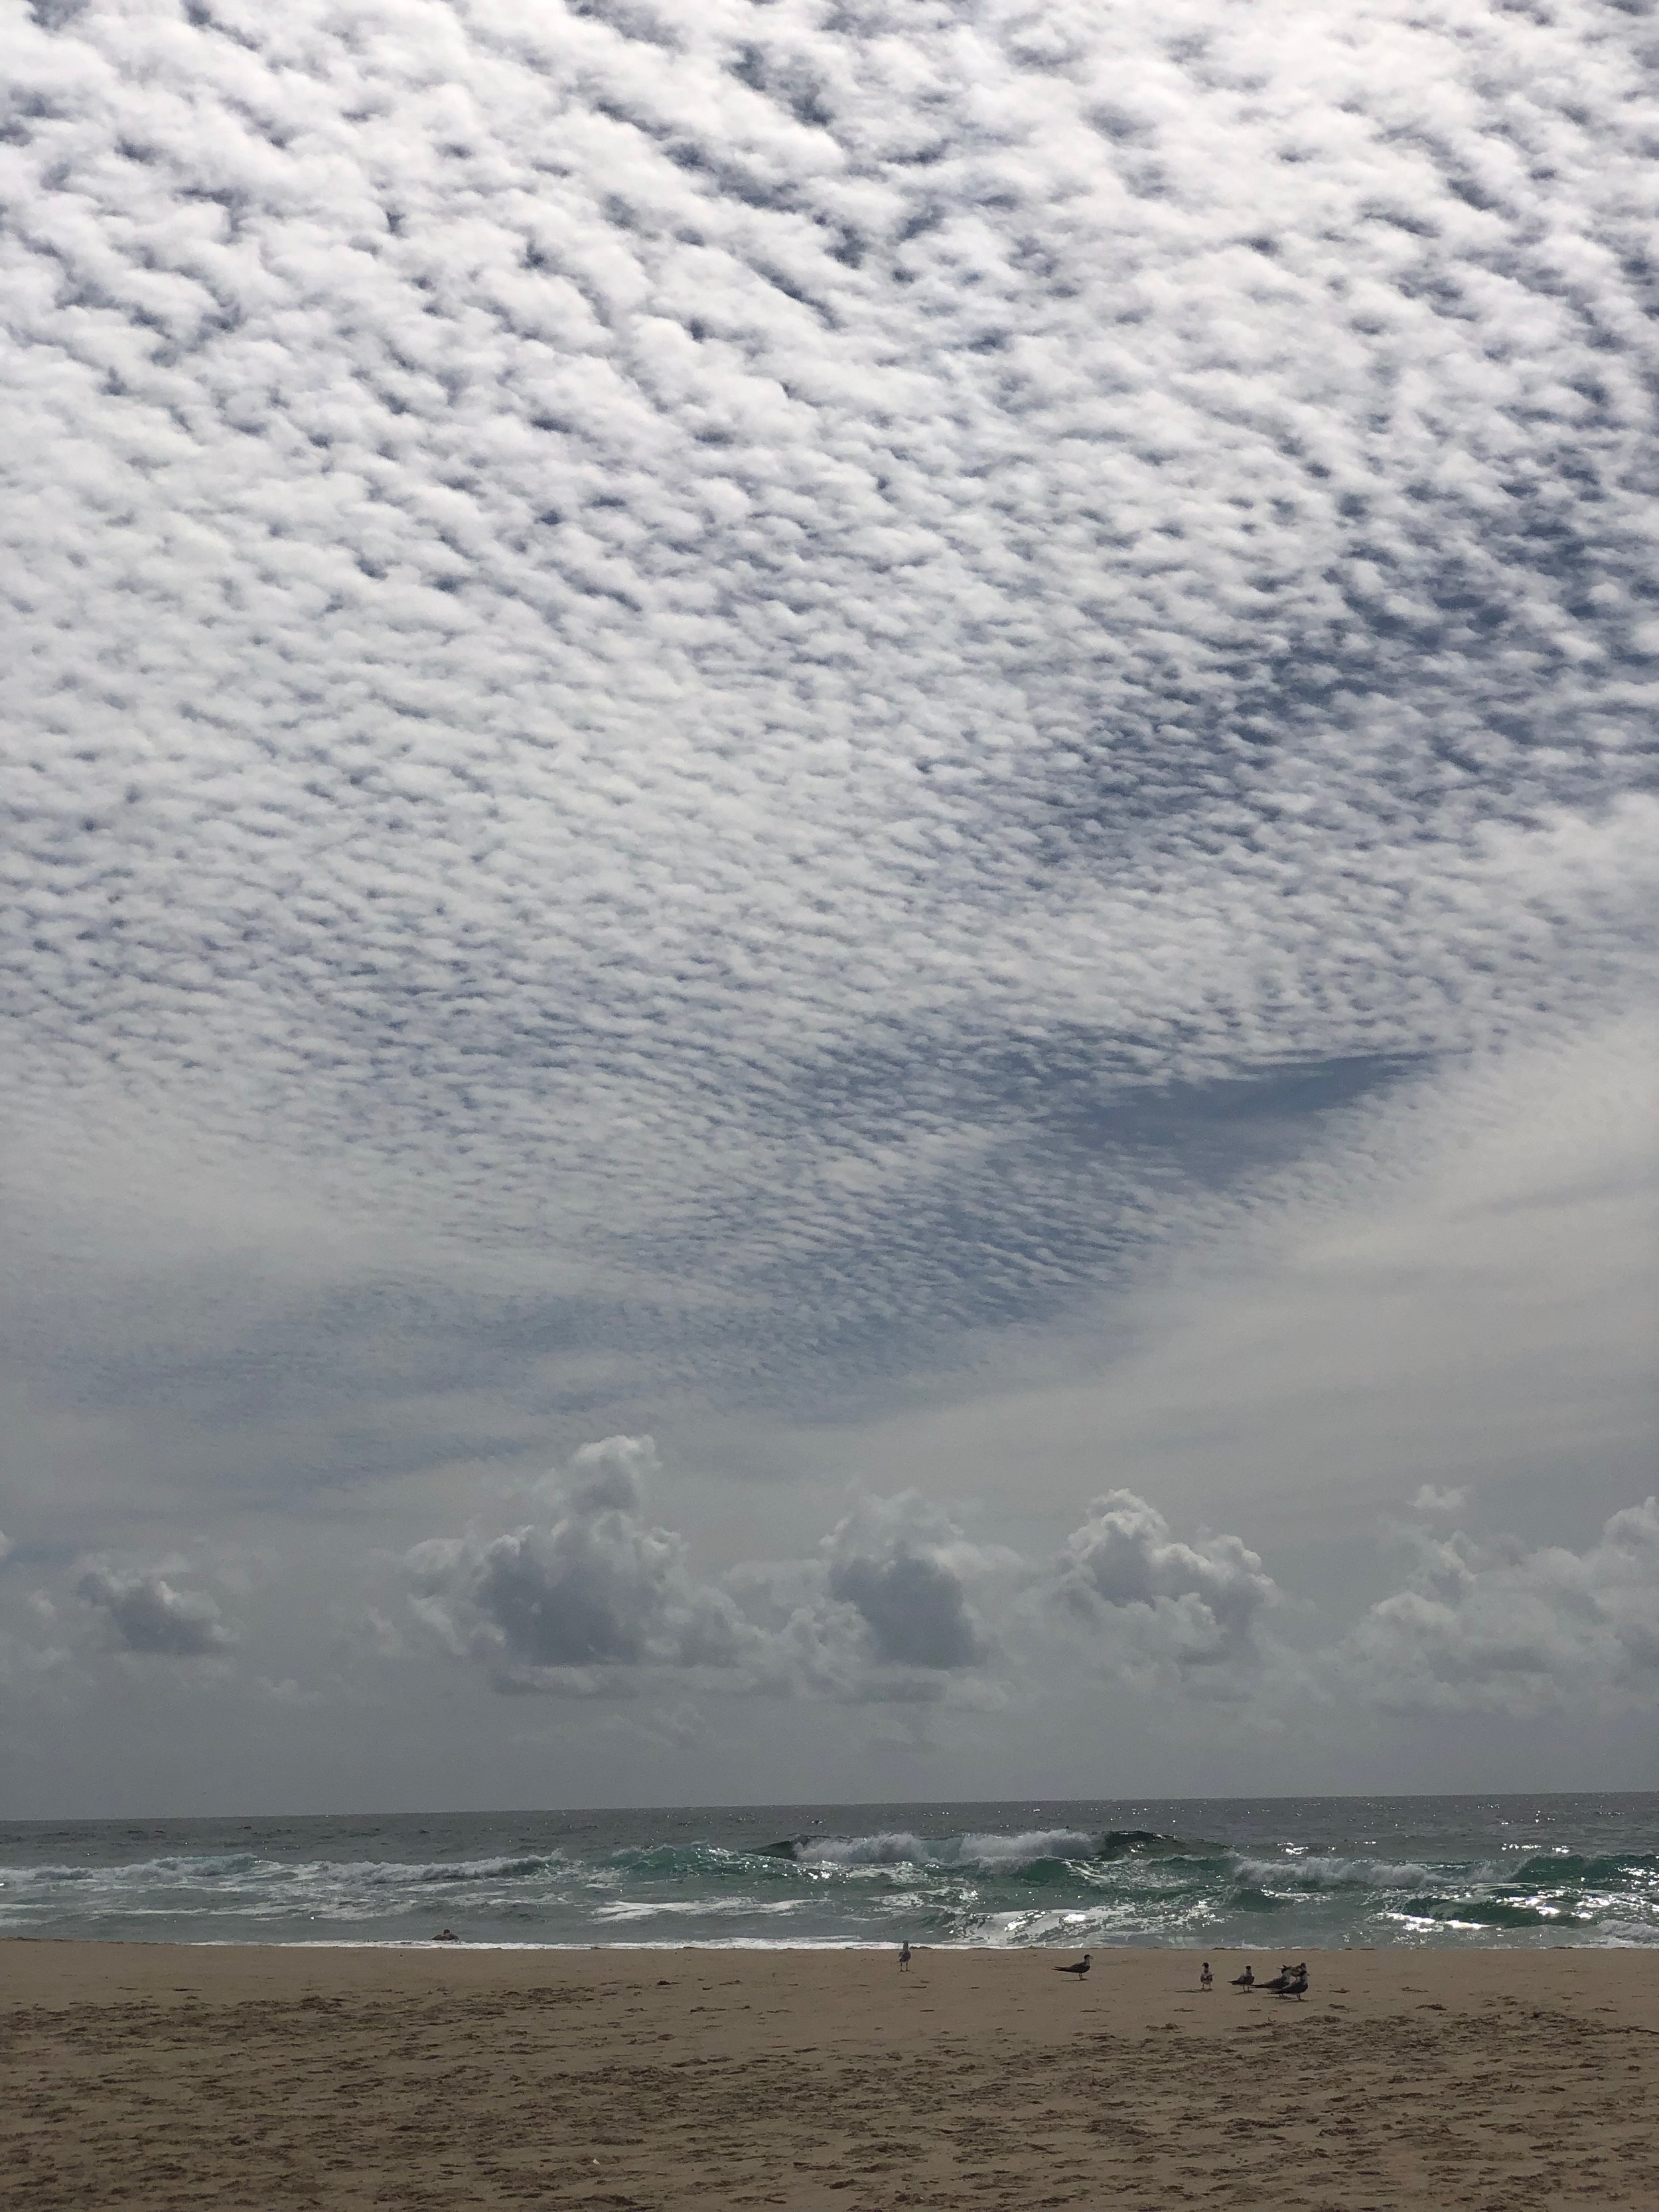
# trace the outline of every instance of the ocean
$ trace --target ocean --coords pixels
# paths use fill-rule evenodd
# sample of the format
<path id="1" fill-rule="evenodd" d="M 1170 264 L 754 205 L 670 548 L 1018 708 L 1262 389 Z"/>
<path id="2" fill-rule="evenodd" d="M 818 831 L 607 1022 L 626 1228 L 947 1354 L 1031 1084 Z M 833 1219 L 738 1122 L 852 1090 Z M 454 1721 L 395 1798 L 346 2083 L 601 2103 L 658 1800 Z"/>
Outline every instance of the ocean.
<path id="1" fill-rule="evenodd" d="M 227 1943 L 423 1944 L 447 1929 L 464 1942 L 496 1945 L 841 1946 L 896 1943 L 1002 1946 L 1182 1945 L 1274 1953 L 1341 1945 L 1628 1945 L 1659 1942 L 1659 1794 L 1590 1796 L 1064 1802 L 15 1823 L 0 1826 L 0 1935 Z"/>

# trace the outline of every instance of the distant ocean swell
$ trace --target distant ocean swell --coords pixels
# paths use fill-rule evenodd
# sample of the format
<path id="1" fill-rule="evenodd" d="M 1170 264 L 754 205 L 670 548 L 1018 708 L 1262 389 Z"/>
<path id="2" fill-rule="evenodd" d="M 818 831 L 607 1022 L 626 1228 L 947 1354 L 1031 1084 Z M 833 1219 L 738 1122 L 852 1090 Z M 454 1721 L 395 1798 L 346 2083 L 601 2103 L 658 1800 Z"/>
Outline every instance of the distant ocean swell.
<path id="1" fill-rule="evenodd" d="M 1549 1839 L 1537 1821 L 1425 1816 L 1424 1800 L 1389 1823 L 1373 1800 L 1357 1823 L 1346 1801 L 1330 1801 L 1272 1826 L 1259 1806 L 1179 1808 L 1224 1832 L 1079 1821 L 1040 1826 L 920 1823 L 836 1829 L 823 1816 L 766 1838 L 753 1812 L 726 1820 L 748 1833 L 687 1835 L 695 1814 L 660 1816 L 678 1833 L 653 1838 L 651 1814 L 447 1816 L 441 1821 L 171 1823 L 139 1830 L 111 1823 L 0 1831 L 0 1933 L 227 1942 L 424 1942 L 447 1926 L 467 1941 L 559 1945 L 616 1942 L 860 1944 L 911 1940 L 957 1945 L 1205 1944 L 1217 1948 L 1417 1942 L 1659 1942 L 1659 1832 L 1624 1800 L 1613 1833 Z M 506 1826 L 526 1842 L 539 1826 L 542 1848 L 466 1850 Z M 415 1842 L 448 1844 L 445 1856 L 401 1855 Z M 30 1839 L 58 1845 L 52 1856 L 27 1854 Z M 175 1846 L 137 1854 L 138 1838 Z"/>

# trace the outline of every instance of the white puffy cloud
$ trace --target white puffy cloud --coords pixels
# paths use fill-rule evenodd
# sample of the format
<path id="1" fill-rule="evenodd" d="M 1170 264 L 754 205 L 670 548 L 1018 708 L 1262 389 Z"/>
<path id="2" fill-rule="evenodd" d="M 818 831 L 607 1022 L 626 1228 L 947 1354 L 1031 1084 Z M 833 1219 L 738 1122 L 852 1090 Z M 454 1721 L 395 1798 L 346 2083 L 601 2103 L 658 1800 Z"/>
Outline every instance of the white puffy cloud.
<path id="1" fill-rule="evenodd" d="M 970 1543 L 950 1512 L 908 1491 L 890 1497 L 862 1497 L 808 1559 L 747 1565 L 727 1576 L 727 1585 L 769 1638 L 764 1687 L 783 1693 L 816 1695 L 860 1704 L 995 1703 L 1000 1696 L 994 1676 L 1004 1656 L 982 1608 L 1004 1595 L 1020 1564 L 1012 1553 Z"/>
<path id="2" fill-rule="evenodd" d="M 1411 1501 L 1413 1510 L 1426 1515 L 1441 1516 L 1458 1513 L 1467 1505 L 1470 1493 L 1468 1486 L 1454 1486 L 1441 1487 L 1425 1482 L 1421 1485 Z"/>
<path id="3" fill-rule="evenodd" d="M 657 1464 L 650 1440 L 617 1437 L 582 1448 L 551 1486 L 557 1517 L 489 1537 L 479 1531 L 417 1544 L 404 1561 L 414 1612 L 453 1655 L 481 1665 L 498 1689 L 635 1692 L 648 1677 L 678 1670 L 732 1693 L 828 1698 L 849 1704 L 1000 1704 L 1012 1674 L 1032 1680 L 1065 1657 L 1050 1634 L 1056 1612 L 1090 1632 L 1096 1653 L 1117 1672 L 1183 1684 L 1211 1674 L 1218 1687 L 1237 1690 L 1260 1667 L 1259 1618 L 1279 1596 L 1259 1558 L 1235 1535 L 1177 1542 L 1158 1510 L 1125 1490 L 1098 1499 L 1047 1574 L 1013 1550 L 972 1543 L 951 1512 L 912 1492 L 860 1498 L 811 1554 L 741 1564 L 714 1583 L 696 1578 L 684 1536 L 647 1518 L 642 1480 Z"/>
<path id="4" fill-rule="evenodd" d="M 1396 1710 L 1469 1709 L 1532 1713 L 1560 1705 L 1602 1710 L 1626 1702 L 1650 1703 L 1659 1688 L 1659 1505 L 1652 1498 L 1608 1519 L 1599 1542 L 1580 1553 L 1561 1547 L 1529 1548 L 1512 1539 L 1481 1543 L 1459 1531 L 1443 1538 L 1413 1531 L 1414 1563 L 1407 1585 L 1371 1607 L 1340 1654 L 1350 1680 L 1370 1700 Z"/>
<path id="5" fill-rule="evenodd" d="M 645 1518 L 642 1474 L 655 1464 L 654 1447 L 648 1439 L 617 1436 L 577 1453 L 558 1516 L 548 1525 L 526 1525 L 489 1539 L 472 1530 L 461 1538 L 431 1540 L 413 1547 L 404 1564 L 418 1617 L 458 1656 L 482 1662 L 498 1687 L 587 1694 L 626 1685 L 629 1671 L 646 1668 L 729 1668 L 738 1664 L 756 1643 L 728 1595 L 692 1579 L 684 1537 Z"/>
<path id="6" fill-rule="evenodd" d="M 1182 1679 L 1212 1669 L 1231 1680 L 1248 1672 L 1261 1657 L 1256 1635 L 1262 1615 L 1280 1596 L 1259 1556 L 1234 1534 L 1202 1536 L 1193 1545 L 1174 1539 L 1165 1516 L 1132 1491 L 1119 1488 L 1093 1501 L 1084 1523 L 1069 1535 L 1054 1568 L 1051 1592 L 1075 1620 L 1105 1632 L 1102 1648 L 1108 1662 L 1134 1671 L 1147 1668 L 1173 1669 Z"/>
<path id="7" fill-rule="evenodd" d="M 198 1657 L 225 1652 L 238 1640 L 223 1620 L 218 1601 L 206 1590 L 179 1587 L 170 1577 L 180 1570 L 170 1563 L 163 1566 L 121 1568 L 100 1565 L 90 1565 L 76 1581 L 76 1595 L 103 1615 L 108 1630 L 121 1650 L 146 1656 Z"/>
<path id="8" fill-rule="evenodd" d="M 975 1591 L 1007 1577 L 1014 1555 L 969 1544 L 949 1514 L 912 1493 L 860 1499 L 810 1557 L 743 1565 L 713 1583 L 695 1577 L 684 1537 L 647 1517 L 644 1483 L 658 1465 L 651 1439 L 618 1437 L 579 1449 L 565 1474 L 540 1486 L 558 1502 L 552 1522 L 419 1543 L 404 1562 L 415 1613 L 452 1653 L 482 1665 L 497 1688 L 586 1694 L 633 1691 L 652 1672 L 685 1670 L 732 1692 L 827 1697 L 855 1702 L 927 1702 L 951 1694 L 995 1657 L 996 1644 L 973 1600 Z"/>

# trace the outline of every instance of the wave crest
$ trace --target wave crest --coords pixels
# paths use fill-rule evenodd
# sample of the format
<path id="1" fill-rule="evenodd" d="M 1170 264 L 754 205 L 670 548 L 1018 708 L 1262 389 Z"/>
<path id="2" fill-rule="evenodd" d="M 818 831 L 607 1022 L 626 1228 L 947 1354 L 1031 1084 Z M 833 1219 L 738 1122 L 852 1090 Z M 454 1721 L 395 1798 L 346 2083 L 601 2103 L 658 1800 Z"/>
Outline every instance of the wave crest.
<path id="1" fill-rule="evenodd" d="M 1285 1893 L 1300 1890 L 1382 1891 L 1420 1889 L 1434 1883 L 1436 1873 L 1424 1864 L 1334 1857 L 1265 1860 L 1229 1855 L 1236 1880 L 1257 1891 Z"/>

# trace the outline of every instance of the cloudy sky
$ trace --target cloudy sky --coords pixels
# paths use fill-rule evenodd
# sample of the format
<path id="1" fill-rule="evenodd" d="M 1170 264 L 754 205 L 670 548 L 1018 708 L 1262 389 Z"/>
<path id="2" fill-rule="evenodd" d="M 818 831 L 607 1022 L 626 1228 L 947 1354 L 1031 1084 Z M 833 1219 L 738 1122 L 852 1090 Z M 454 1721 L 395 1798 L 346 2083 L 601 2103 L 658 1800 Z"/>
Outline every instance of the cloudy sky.
<path id="1" fill-rule="evenodd" d="M 1659 863 L 1655 19 L 1635 0 L 34 0 L 7 18 L 2 179 L 6 627 L 0 1812 L 18 1814 L 1002 1795 L 1651 1785 L 1659 1668 L 1654 1176 Z"/>

